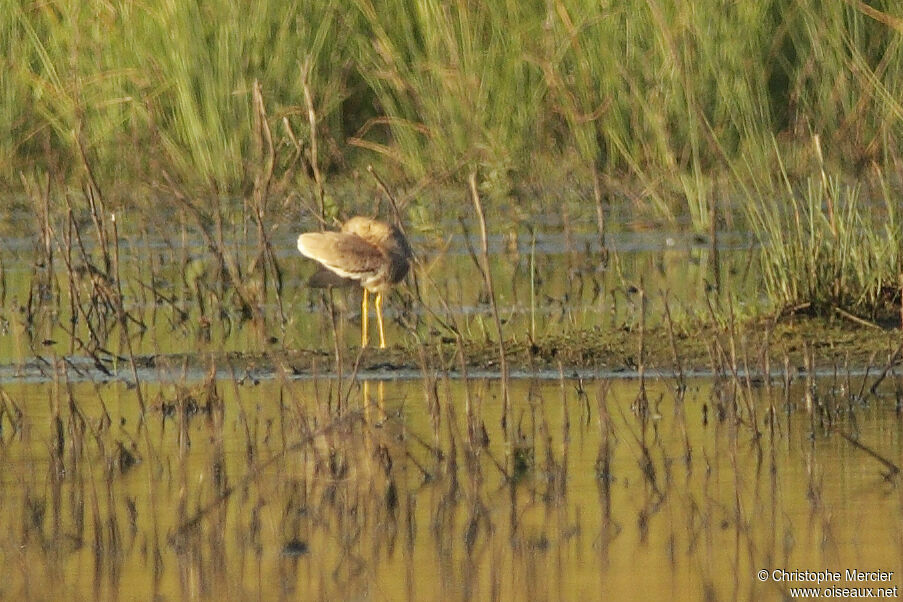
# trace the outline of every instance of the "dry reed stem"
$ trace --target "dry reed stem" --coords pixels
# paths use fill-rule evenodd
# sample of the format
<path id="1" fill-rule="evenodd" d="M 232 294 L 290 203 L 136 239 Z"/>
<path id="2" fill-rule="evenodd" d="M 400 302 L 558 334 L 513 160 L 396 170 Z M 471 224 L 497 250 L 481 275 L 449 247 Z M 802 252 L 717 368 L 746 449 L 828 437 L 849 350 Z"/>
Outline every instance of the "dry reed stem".
<path id="1" fill-rule="evenodd" d="M 321 223 L 325 224 L 326 220 L 325 194 L 323 180 L 319 166 L 319 159 L 317 125 L 317 117 L 309 82 L 312 66 L 311 58 L 307 57 L 301 67 L 301 80 L 307 111 L 308 123 L 310 131 L 310 165 L 316 186 L 317 197 L 319 201 Z"/>
<path id="2" fill-rule="evenodd" d="M 128 322 L 124 306 L 119 269 L 120 264 L 119 259 L 118 229 L 114 213 L 111 216 L 113 230 L 114 246 L 114 263 L 115 269 L 114 278 L 117 289 L 117 309 L 122 330 L 127 349 L 129 362 L 141 413 L 142 421 L 146 411 L 146 406 L 141 384 L 138 375 L 135 354 L 128 328 Z"/>
<path id="3" fill-rule="evenodd" d="M 609 255 L 606 240 L 606 228 L 604 208 L 604 196 L 602 190 L 601 176 L 598 166 L 594 165 L 591 171 L 592 175 L 593 195 L 595 203 L 596 213 L 597 230 L 599 238 L 601 261 L 602 265 L 607 265 Z"/>
<path id="4" fill-rule="evenodd" d="M 242 311 L 249 315 L 253 315 L 255 305 L 253 299 L 249 296 L 248 289 L 234 254 L 227 249 L 224 242 L 222 227 L 222 216 L 218 204 L 212 219 L 215 229 L 212 233 L 210 227 L 211 216 L 207 215 L 198 208 L 181 189 L 164 169 L 163 176 L 166 182 L 170 199 L 183 209 L 191 218 L 206 244 L 208 250 L 213 255 L 221 269 L 216 271 L 220 273 L 224 270 L 234 291 L 238 297 Z"/>
<path id="5" fill-rule="evenodd" d="M 504 335 L 497 305 L 489 259 L 489 252 L 487 226 L 482 204 L 477 187 L 476 172 L 471 172 L 468 178 L 471 196 L 477 214 L 480 227 L 482 251 L 482 271 L 490 302 L 492 312 L 496 327 L 498 340 L 498 350 L 501 374 L 503 406 L 502 425 L 507 434 L 511 410 L 510 405 L 508 367 L 505 349 Z"/>
<path id="6" fill-rule="evenodd" d="M 267 149 L 263 169 L 255 175 L 254 187 L 252 197 L 254 204 L 252 213 L 257 230 L 258 254 L 254 261 L 254 266 L 262 265 L 262 284 L 259 297 L 261 303 L 265 303 L 267 286 L 267 265 L 273 271 L 277 306 L 281 320 L 281 326 L 284 333 L 286 321 L 282 300 L 283 279 L 280 267 L 268 237 L 265 222 L 266 207 L 275 167 L 275 151 L 259 80 L 255 80 L 253 90 L 253 101 L 255 109 L 256 130 L 260 139 L 260 153 L 263 157 L 263 148 Z"/>
<path id="7" fill-rule="evenodd" d="M 885 479 L 890 480 L 900 474 L 901 469 L 898 465 L 877 452 L 873 449 L 865 445 L 842 430 L 834 429 L 834 431 L 856 448 L 864 452 L 876 460 L 889 470 L 883 475 Z"/>
<path id="8" fill-rule="evenodd" d="M 710 212 L 709 219 L 710 233 L 709 231 L 710 241 L 709 268 L 713 278 L 715 291 L 716 295 L 720 295 L 722 290 L 720 260 L 720 251 L 718 241 L 717 220 L 718 222 L 717 201 L 713 196 L 710 203 Z"/>
<path id="9" fill-rule="evenodd" d="M 669 343 L 672 355 L 672 361 L 677 372 L 678 390 L 679 394 L 677 398 L 681 401 L 683 400 L 683 393 L 686 389 L 686 379 L 682 363 L 678 352 L 674 330 L 674 324 L 670 310 L 668 299 L 668 292 L 662 293 Z"/>

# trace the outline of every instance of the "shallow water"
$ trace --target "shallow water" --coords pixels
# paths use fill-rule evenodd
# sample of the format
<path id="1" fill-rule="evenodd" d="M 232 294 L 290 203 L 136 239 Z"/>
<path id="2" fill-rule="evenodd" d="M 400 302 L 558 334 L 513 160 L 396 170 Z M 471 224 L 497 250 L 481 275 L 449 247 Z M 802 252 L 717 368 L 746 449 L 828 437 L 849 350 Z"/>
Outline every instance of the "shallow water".
<path id="1" fill-rule="evenodd" d="M 277 297 L 273 273 L 265 278 L 251 269 L 260 251 L 246 233 L 234 231 L 229 246 L 254 298 L 257 320 L 241 314 L 234 289 L 200 239 L 179 227 L 147 232 L 121 215 L 118 227 L 135 231 L 119 245 L 119 271 L 129 330 L 128 345 L 116 313 L 96 311 L 103 300 L 117 295 L 112 279 L 88 277 L 83 271 L 70 282 L 66 262 L 81 271 L 86 263 L 77 251 L 67 261 L 58 240 L 51 261 L 38 260 L 36 239 L 11 236 L 0 247 L 2 294 L 0 306 L 0 364 L 24 363 L 35 357 L 84 356 L 90 348 L 108 368 L 131 351 L 137 355 L 216 351 L 263 351 L 273 348 L 331 349 L 334 332 L 324 292 L 304 286 L 316 264 L 299 256 L 294 246 L 298 228 L 282 225 L 269 235 L 281 276 L 282 290 Z M 729 290 L 739 313 L 760 304 L 751 270 L 754 253 L 749 235 L 727 232 L 718 234 L 720 295 L 716 293 L 710 246 L 706 239 L 679 232 L 618 232 L 608 235 L 609 259 L 603 263 L 596 233 L 566 230 L 549 218 L 545 230 L 531 234 L 515 224 L 490 238 L 490 252 L 500 317 L 507 332 L 535 338 L 597 328 L 636 326 L 641 312 L 640 289 L 645 290 L 646 324 L 651 327 L 663 320 L 663 301 L 667 299 L 674 319 L 707 315 L 707 299 L 715 303 Z M 467 339 L 494 336 L 495 325 L 471 249 L 480 249 L 471 224 L 469 244 L 457 224 L 451 224 L 448 234 L 438 231 L 410 235 L 420 261 L 416 276 L 387 299 L 388 340 L 415 341 L 411 329 L 421 338 L 452 336 L 445 324 L 453 323 Z M 349 348 L 360 344 L 360 291 L 340 288 L 332 294 L 339 336 Z M 97 246 L 86 233 L 83 247 L 94 268 L 105 269 Z"/>
<path id="2" fill-rule="evenodd" d="M 692 379 L 683 398 L 676 397 L 673 380 L 648 383 L 646 412 L 637 409 L 638 380 L 515 380 L 511 382 L 512 428 L 508 437 L 500 425 L 502 391 L 498 380 L 449 380 L 439 375 L 436 380 L 365 382 L 338 393 L 332 380 L 200 383 L 186 390 L 176 384 L 147 386 L 148 420 L 139 425 L 135 390 L 120 384 L 4 384 L 0 533 L 0 563 L 9 569 L 0 593 L 5 598 L 122 599 L 582 599 L 777 599 L 788 594 L 788 584 L 758 581 L 759 569 L 880 570 L 901 574 L 900 490 L 885 466 L 836 433 L 855 433 L 863 444 L 896 462 L 903 450 L 898 412 L 889 396 L 834 408 L 833 431 L 802 410 L 803 388 L 756 390 L 757 416 L 732 414 L 730 386 Z M 826 400 L 832 393 L 826 379 L 817 384 Z M 468 406 L 475 429 L 468 430 Z"/>

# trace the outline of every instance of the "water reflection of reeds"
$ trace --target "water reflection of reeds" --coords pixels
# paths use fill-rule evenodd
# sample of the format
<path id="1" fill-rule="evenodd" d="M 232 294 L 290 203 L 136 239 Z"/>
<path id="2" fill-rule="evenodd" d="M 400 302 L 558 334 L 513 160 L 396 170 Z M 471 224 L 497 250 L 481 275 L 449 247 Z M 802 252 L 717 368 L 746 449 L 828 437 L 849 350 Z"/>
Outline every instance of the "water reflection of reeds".
<path id="1" fill-rule="evenodd" d="M 755 580 L 758 568 L 855 565 L 895 570 L 898 544 L 886 521 L 896 515 L 894 458 L 900 457 L 892 377 L 868 400 L 849 395 L 844 376 L 747 387 L 742 379 L 628 380 L 546 380 L 510 380 L 510 432 L 503 427 L 500 381 L 452 379 L 424 364 L 422 380 L 350 383 L 351 391 L 340 390 L 334 377 L 302 381 L 233 379 L 147 385 L 147 416 L 138 419 L 135 390 L 124 384 L 54 383 L 4 386 L 0 406 L 3 470 L 0 558 L 10 570 L 4 592 L 17 597 L 225 597 L 516 598 L 633 597 L 641 580 L 644 593 L 656 596 L 761 598 L 781 595 L 782 587 Z"/>

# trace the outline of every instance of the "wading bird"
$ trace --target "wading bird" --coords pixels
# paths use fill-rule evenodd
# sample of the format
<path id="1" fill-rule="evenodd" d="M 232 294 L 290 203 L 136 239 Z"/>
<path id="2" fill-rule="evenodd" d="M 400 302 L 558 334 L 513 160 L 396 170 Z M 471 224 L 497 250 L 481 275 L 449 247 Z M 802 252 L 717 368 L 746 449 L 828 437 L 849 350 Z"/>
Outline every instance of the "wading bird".
<path id="1" fill-rule="evenodd" d="M 357 216 L 346 221 L 339 232 L 315 232 L 302 234 L 298 237 L 297 246 L 301 254 L 320 263 L 323 267 L 310 278 L 309 285 L 315 287 L 346 286 L 356 282 L 363 288 L 362 303 L 362 346 L 366 347 L 368 343 L 368 292 L 376 295 L 375 303 L 381 348 L 386 348 L 382 311 L 383 297 L 390 287 L 401 281 L 407 274 L 413 254 L 405 236 L 397 226 L 369 218 Z"/>

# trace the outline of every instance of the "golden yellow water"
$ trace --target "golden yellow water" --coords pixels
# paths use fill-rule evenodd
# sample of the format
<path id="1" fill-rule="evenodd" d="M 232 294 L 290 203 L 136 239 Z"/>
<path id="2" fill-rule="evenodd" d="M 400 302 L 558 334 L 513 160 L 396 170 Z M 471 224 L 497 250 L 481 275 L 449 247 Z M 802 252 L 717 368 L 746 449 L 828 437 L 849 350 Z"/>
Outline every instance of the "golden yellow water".
<path id="1" fill-rule="evenodd" d="M 481 600 L 783 599 L 797 583 L 760 582 L 758 570 L 880 570 L 894 573 L 891 582 L 857 584 L 889 588 L 900 583 L 903 536 L 899 477 L 884 478 L 885 466 L 816 420 L 802 408 L 802 387 L 791 388 L 789 412 L 782 389 L 755 391 L 755 419 L 742 401 L 738 420 L 731 410 L 731 387 L 699 379 L 678 400 L 671 380 L 647 382 L 648 411 L 637 409 L 638 381 L 512 380 L 509 434 L 501 427 L 501 383 L 496 380 L 459 381 L 436 374 L 420 380 L 341 384 L 328 380 L 286 380 L 142 385 L 148 411 L 140 423 L 136 391 L 121 384 L 11 382 L 3 385 L 0 454 L 0 599 L 268 599 Z M 864 403 L 836 402 L 834 429 L 856 434 L 866 447 L 900 465 L 902 424 L 889 397 Z M 830 383 L 818 383 L 824 399 L 829 399 Z M 777 408 L 773 425 L 766 419 L 772 402 Z"/>

